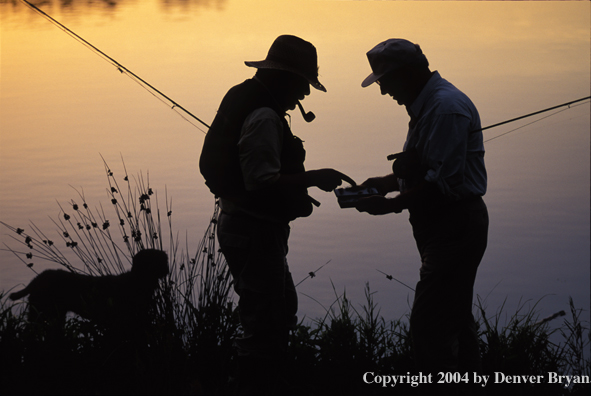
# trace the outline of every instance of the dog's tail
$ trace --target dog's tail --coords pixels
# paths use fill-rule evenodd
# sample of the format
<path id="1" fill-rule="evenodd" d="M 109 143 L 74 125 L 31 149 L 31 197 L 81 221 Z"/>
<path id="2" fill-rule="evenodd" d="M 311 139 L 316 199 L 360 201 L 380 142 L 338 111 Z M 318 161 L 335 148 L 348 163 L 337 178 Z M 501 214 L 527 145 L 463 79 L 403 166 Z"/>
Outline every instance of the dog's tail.
<path id="1" fill-rule="evenodd" d="M 21 290 L 10 294 L 9 297 L 12 300 L 16 300 L 24 297 L 28 295 L 30 292 L 28 289 L 28 287 L 25 287 L 25 288 Z"/>

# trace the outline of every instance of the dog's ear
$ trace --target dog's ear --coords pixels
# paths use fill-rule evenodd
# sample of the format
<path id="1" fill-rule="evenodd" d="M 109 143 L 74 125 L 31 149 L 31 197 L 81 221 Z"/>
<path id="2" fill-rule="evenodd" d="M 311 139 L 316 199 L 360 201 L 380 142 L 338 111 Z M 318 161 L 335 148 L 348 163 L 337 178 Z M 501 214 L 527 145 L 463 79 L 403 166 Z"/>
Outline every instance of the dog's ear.
<path id="1" fill-rule="evenodd" d="M 144 249 L 139 252 L 133 257 L 132 268 L 131 272 L 142 277 L 149 277 L 158 279 L 164 277 L 169 273 L 168 260 L 167 254 L 163 251 L 155 249 Z"/>

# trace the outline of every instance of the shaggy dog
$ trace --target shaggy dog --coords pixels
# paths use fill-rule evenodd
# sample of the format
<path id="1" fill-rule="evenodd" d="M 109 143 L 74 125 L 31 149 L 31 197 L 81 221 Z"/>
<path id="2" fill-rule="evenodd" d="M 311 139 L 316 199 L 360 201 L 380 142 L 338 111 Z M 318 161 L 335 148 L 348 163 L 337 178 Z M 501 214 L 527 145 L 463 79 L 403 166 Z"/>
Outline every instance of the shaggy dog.
<path id="1" fill-rule="evenodd" d="M 61 270 L 46 270 L 35 277 L 23 290 L 13 293 L 9 296 L 13 301 L 28 295 L 29 308 L 28 317 L 31 322 L 46 323 L 63 327 L 67 312 L 72 312 L 106 327 L 133 328 L 145 325 L 149 317 L 148 315 L 154 292 L 158 287 L 159 280 L 168 274 L 168 258 L 165 252 L 148 248 L 137 253 L 133 258 L 131 271 L 117 275 L 93 276 L 79 274 Z"/>

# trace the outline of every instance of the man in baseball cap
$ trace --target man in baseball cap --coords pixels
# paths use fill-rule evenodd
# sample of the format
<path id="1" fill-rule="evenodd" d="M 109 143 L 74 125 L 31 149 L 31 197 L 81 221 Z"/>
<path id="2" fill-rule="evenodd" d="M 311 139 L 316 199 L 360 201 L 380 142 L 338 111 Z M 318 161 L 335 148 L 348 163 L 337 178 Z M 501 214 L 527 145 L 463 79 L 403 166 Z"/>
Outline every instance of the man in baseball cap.
<path id="1" fill-rule="evenodd" d="M 409 66 L 418 67 L 428 67 L 429 64 L 419 45 L 415 44 L 403 39 L 389 39 L 377 45 L 366 54 L 373 72 L 362 82 L 362 87 L 366 87 L 377 81 L 389 72 L 398 69 Z"/>
<path id="2" fill-rule="evenodd" d="M 482 197 L 486 191 L 487 184 L 482 133 L 478 111 L 469 98 L 435 71 L 431 73 L 427 59 L 418 45 L 404 39 L 393 38 L 380 43 L 368 52 L 367 56 L 372 72 L 362 83 L 363 88 L 377 82 L 382 95 L 388 95 L 405 107 L 410 117 L 409 127 L 403 153 L 394 154 L 393 174 L 370 178 L 360 186 L 375 187 L 381 194 L 360 200 L 356 209 L 374 215 L 380 215 L 408 210 L 415 240 L 421 257 L 420 279 L 417 284 L 410 322 L 410 329 L 414 344 L 417 369 L 436 378 L 437 372 L 479 372 L 481 368 L 476 326 L 472 313 L 473 288 L 477 270 L 487 245 L 488 213 Z M 435 389 L 422 388 L 425 395 L 458 395 L 460 384 L 436 385 Z M 401 192 L 393 198 L 386 197 L 387 192 Z M 477 387 L 465 394 L 478 394 Z"/>

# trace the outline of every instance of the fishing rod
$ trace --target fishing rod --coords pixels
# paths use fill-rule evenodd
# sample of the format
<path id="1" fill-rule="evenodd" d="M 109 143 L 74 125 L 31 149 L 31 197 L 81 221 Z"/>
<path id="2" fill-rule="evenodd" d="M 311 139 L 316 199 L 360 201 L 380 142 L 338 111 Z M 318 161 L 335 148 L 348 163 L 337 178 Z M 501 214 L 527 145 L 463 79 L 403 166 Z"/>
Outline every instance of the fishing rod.
<path id="1" fill-rule="evenodd" d="M 76 40 L 80 42 L 88 48 L 93 51 L 113 65 L 122 73 L 126 73 L 131 78 L 137 81 L 152 94 L 154 94 L 147 89 L 148 88 L 162 97 L 172 104 L 172 109 L 178 108 L 209 129 L 211 127 L 189 111 L 156 88 L 114 59 L 80 36 L 45 12 L 26 0 L 22 0 L 25 4 L 53 23 L 59 28 Z M 297 105 L 305 121 L 309 123 L 315 119 L 315 115 L 311 112 L 307 112 L 303 109 L 302 105 L 298 100 Z M 191 123 L 203 132 L 207 133 L 194 124 Z"/>
<path id="2" fill-rule="evenodd" d="M 504 121 L 482 128 L 471 131 L 468 133 L 470 134 L 483 131 L 489 129 L 503 125 L 513 122 L 549 111 L 568 106 L 569 109 L 572 104 L 581 102 L 587 100 L 591 99 L 591 96 L 587 96 L 576 100 L 571 101 L 558 105 L 517 117 Z M 391 154 L 386 157 L 390 161 L 404 156 L 404 152 L 400 152 L 402 153 Z M 505 135 L 514 131 L 513 130 L 487 140 L 488 141 L 492 140 Z M 555 113 L 548 116 L 547 117 L 554 115 Z M 539 121 L 542 119 L 534 121 L 535 122 Z M 565 109 L 560 111 L 567 110 Z"/>
<path id="3" fill-rule="evenodd" d="M 586 100 L 590 99 L 591 96 L 587 96 L 579 99 L 568 102 L 555 106 L 541 110 L 528 114 L 508 120 L 495 124 L 479 129 L 469 132 L 472 133 L 482 131 L 496 127 L 502 125 L 523 119 L 532 116 L 539 114 L 559 108 L 563 107 Z"/>
<path id="4" fill-rule="evenodd" d="M 108 55 L 90 43 L 58 21 L 33 4 L 26 0 L 21 0 L 32 9 L 41 15 L 46 18 L 72 37 L 90 49 L 98 54 L 117 68 L 121 73 L 125 73 L 142 84 L 150 89 L 165 99 L 172 104 L 171 110 L 172 109 L 178 108 L 197 121 L 209 129 L 209 125 L 197 117 L 189 111 L 156 88 L 138 76 L 130 70 Z M 193 124 L 199 129 L 200 129 L 197 125 Z"/>
<path id="5" fill-rule="evenodd" d="M 172 105 L 171 109 L 178 108 L 197 121 L 209 129 L 210 126 L 179 104 L 114 59 L 90 43 L 36 6 L 25 0 L 21 0 L 26 5 L 47 19 L 75 39 L 102 57 L 116 67 L 121 73 L 125 73 L 133 79 L 139 82 L 144 88 L 148 88 L 167 100 Z M 590 99 L 591 95 L 583 98 L 558 105 L 508 120 L 469 132 L 472 133 L 482 131 L 519 120 L 549 111 L 555 109 Z M 299 101 L 297 104 L 306 122 L 311 122 L 315 116 L 312 112 L 305 112 Z M 388 160 L 395 159 L 398 154 L 393 154 L 388 156 Z M 197 125 L 193 125 L 200 129 Z"/>

